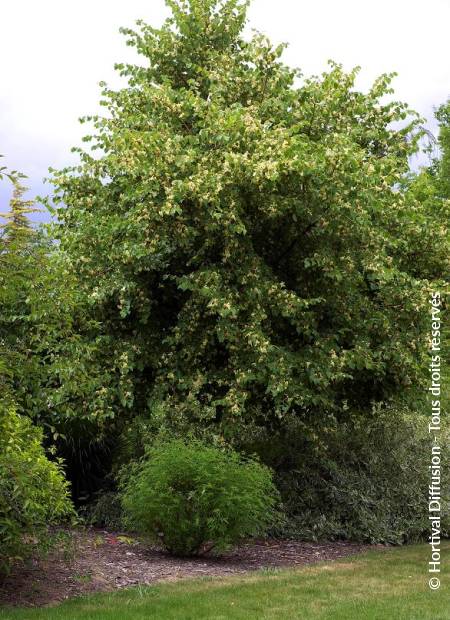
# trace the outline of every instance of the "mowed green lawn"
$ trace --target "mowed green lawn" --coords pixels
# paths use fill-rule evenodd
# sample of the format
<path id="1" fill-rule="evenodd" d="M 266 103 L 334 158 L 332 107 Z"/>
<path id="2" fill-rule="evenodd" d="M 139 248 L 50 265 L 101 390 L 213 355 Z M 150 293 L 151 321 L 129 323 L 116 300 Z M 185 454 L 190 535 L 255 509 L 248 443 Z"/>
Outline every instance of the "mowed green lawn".
<path id="1" fill-rule="evenodd" d="M 450 620 L 450 542 L 442 544 L 443 571 L 440 576 L 442 584 L 440 590 L 434 591 L 429 590 L 427 569 L 428 547 L 424 545 L 369 552 L 361 556 L 295 570 L 262 571 L 244 576 L 181 581 L 118 591 L 112 594 L 94 595 L 71 600 L 57 607 L 41 609 L 0 609 L 0 620 L 169 620 L 218 620 L 279 619 L 369 620 Z"/>

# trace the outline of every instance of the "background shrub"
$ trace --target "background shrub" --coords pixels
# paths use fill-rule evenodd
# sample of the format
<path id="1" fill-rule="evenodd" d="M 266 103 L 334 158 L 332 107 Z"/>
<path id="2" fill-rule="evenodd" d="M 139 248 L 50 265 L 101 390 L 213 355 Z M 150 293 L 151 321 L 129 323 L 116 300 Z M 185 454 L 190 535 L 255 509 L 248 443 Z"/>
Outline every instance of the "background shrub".
<path id="1" fill-rule="evenodd" d="M 105 491 L 97 494 L 93 501 L 86 505 L 81 507 L 78 512 L 87 525 L 118 530 L 123 529 L 123 519 L 122 508 L 119 494 L 115 491 Z"/>
<path id="2" fill-rule="evenodd" d="M 42 446 L 42 431 L 34 426 L 29 419 L 17 414 L 12 405 L 0 402 L 0 573 L 6 573 L 15 560 L 21 559 L 39 544 L 42 532 L 50 525 L 55 524 L 72 513 L 72 507 L 69 499 L 68 484 L 65 480 L 60 462 L 49 462 Z"/>
<path id="3" fill-rule="evenodd" d="M 251 459 L 244 459 L 232 450 L 222 450 L 208 446 L 199 441 L 184 442 L 178 439 L 157 444 L 148 450 L 146 457 L 142 461 L 128 469 L 122 481 L 123 489 L 122 503 L 129 524 L 138 531 L 148 534 L 160 541 L 171 554 L 185 556 L 200 554 L 213 549 L 218 553 L 244 537 L 264 534 L 276 517 L 277 492 L 272 481 L 271 470 Z"/>
<path id="4" fill-rule="evenodd" d="M 431 449 L 427 418 L 400 408 L 389 408 L 383 411 L 377 408 L 370 416 L 352 415 L 338 422 L 331 419 L 315 433 L 307 432 L 299 420 L 293 420 L 281 430 L 270 435 L 261 433 L 260 437 L 248 442 L 246 447 L 264 455 L 264 460 L 277 471 L 276 480 L 286 512 L 286 522 L 272 534 L 306 540 L 343 539 L 375 543 L 401 544 L 422 539 L 429 534 L 428 501 L 429 469 Z M 442 525 L 444 530 L 449 530 L 448 475 L 443 467 L 443 491 Z M 448 437 L 442 435 L 442 463 L 448 462 Z"/>

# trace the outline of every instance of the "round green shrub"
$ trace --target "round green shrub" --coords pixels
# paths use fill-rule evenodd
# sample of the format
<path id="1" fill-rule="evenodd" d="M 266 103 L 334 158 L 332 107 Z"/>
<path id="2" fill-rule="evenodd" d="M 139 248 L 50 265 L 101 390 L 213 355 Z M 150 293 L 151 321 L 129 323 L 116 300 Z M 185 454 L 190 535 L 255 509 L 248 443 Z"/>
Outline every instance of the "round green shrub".
<path id="1" fill-rule="evenodd" d="M 60 462 L 49 461 L 42 445 L 42 430 L 32 425 L 29 419 L 18 414 L 12 405 L 0 401 L 0 573 L 7 573 L 12 563 L 23 558 L 39 545 L 42 533 L 50 526 L 73 514 L 73 510 L 69 497 L 68 484 L 64 477 Z"/>
<path id="2" fill-rule="evenodd" d="M 181 556 L 199 555 L 213 549 L 216 553 L 224 550 L 242 538 L 264 534 L 274 521 L 277 515 L 278 494 L 272 480 L 271 470 L 252 459 L 244 458 L 230 449 L 223 450 L 208 446 L 199 441 L 172 440 L 168 442 L 158 443 L 149 449 L 145 458 L 127 470 L 122 482 L 122 504 L 128 524 L 136 530 L 160 541 L 171 554 Z"/>

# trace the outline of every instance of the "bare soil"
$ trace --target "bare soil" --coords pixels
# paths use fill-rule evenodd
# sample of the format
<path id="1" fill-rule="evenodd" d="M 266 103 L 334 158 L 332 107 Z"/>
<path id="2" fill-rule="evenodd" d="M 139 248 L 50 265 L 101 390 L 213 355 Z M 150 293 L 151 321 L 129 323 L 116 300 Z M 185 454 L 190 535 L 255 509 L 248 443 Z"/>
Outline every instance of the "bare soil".
<path id="1" fill-rule="evenodd" d="M 173 558 L 153 546 L 129 536 L 97 529 L 75 531 L 72 534 L 71 553 L 63 553 L 61 549 L 53 551 L 43 560 L 31 560 L 25 565 L 17 566 L 0 586 L 0 605 L 29 606 L 54 605 L 68 598 L 92 592 L 107 591 L 136 585 L 152 584 L 159 581 L 202 576 L 222 576 L 266 568 L 292 567 L 332 560 L 356 554 L 369 549 L 369 545 L 341 542 L 313 543 L 281 540 L 255 541 L 240 545 L 221 557 L 208 556 L 192 559 Z"/>

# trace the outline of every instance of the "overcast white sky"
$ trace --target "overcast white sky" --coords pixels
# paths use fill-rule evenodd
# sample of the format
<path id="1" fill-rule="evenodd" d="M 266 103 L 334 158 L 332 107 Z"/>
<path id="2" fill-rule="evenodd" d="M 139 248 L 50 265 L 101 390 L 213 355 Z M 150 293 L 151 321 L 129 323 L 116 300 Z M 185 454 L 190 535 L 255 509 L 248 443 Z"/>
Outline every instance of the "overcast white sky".
<path id="1" fill-rule="evenodd" d="M 1 61 L 0 106 L 0 151 L 9 167 L 19 169 L 29 176 L 30 196 L 51 191 L 41 184 L 49 166 L 62 167 L 72 161 L 71 146 L 78 145 L 87 128 L 78 124 L 78 116 L 98 112 L 99 80 L 105 80 L 112 86 L 120 83 L 113 70 L 114 63 L 134 59 L 133 51 L 125 46 L 123 36 L 118 33 L 119 26 L 132 26 L 136 19 L 142 18 L 153 25 L 160 25 L 168 13 L 163 0 L 76 0 L 15 0 L 2 3 L 0 10 L 0 55 Z M 378 74 L 397 70 L 399 77 L 395 80 L 396 98 L 406 101 L 428 120 L 428 126 L 434 131 L 433 108 L 450 96 L 450 73 L 448 31 L 450 20 L 450 0 L 271 0 L 253 0 L 249 13 L 249 26 L 265 33 L 275 42 L 289 42 L 285 57 L 287 63 L 301 68 L 306 75 L 321 72 L 330 58 L 343 63 L 346 69 L 361 65 L 359 86 L 365 90 Z M 3 210 L 6 191 L 4 184 L 0 191 L 1 210 Z"/>

